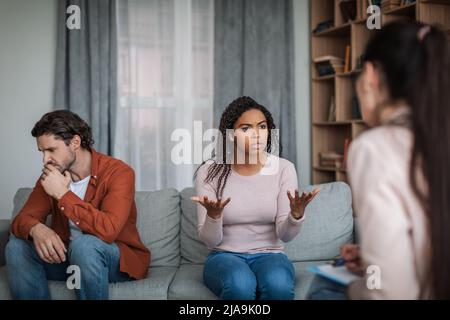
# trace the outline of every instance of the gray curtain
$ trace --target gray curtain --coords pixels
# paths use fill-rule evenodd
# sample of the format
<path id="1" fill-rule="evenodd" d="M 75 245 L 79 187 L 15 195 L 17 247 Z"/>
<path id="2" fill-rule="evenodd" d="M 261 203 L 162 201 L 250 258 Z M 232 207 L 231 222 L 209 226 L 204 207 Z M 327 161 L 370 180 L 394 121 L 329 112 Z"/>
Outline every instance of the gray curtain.
<path id="1" fill-rule="evenodd" d="M 216 128 L 222 112 L 231 101 L 240 96 L 246 95 L 251 97 L 271 111 L 278 129 L 280 129 L 280 141 L 283 148 L 281 156 L 296 164 L 295 106 L 294 95 L 294 56 L 293 21 L 293 5 L 292 0 L 215 0 L 215 32 L 214 119 Z"/>
<path id="2" fill-rule="evenodd" d="M 56 66 L 55 105 L 56 109 L 67 109 L 76 113 L 91 125 L 95 142 L 94 147 L 100 152 L 112 154 L 117 98 L 117 38 L 116 15 L 116 0 L 59 0 L 58 7 L 58 38 L 57 43 Z M 66 26 L 66 19 L 71 15 L 66 13 L 67 8 L 72 4 L 80 6 L 81 12 L 81 29 L 69 30 Z"/>

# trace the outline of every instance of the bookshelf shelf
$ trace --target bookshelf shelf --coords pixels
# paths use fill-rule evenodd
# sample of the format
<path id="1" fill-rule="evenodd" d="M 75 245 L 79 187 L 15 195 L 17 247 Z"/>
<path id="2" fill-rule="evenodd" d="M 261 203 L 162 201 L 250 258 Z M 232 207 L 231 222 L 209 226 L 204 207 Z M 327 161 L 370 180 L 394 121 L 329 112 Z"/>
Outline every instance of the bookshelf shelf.
<path id="1" fill-rule="evenodd" d="M 430 4 L 449 4 L 449 0 L 422 0 L 421 2 L 423 3 Z"/>
<path id="2" fill-rule="evenodd" d="M 319 81 L 334 80 L 335 76 L 334 73 L 333 75 L 323 76 L 317 77 L 315 77 L 311 80 L 315 81 Z"/>
<path id="3" fill-rule="evenodd" d="M 350 29 L 351 23 L 345 23 L 345 24 L 334 27 L 317 33 L 313 33 L 313 36 L 318 37 L 324 36 L 337 37 L 348 36 L 350 33 Z"/>
<path id="4" fill-rule="evenodd" d="M 346 60 L 350 51 L 348 69 L 343 72 L 319 77 L 314 63 L 311 61 L 311 109 L 312 151 L 312 183 L 316 184 L 334 181 L 347 181 L 346 170 L 319 166 L 319 154 L 333 152 L 343 155 L 349 142 L 356 138 L 368 129 L 368 125 L 360 117 L 360 112 L 355 101 L 355 81 L 361 70 L 361 56 L 368 41 L 377 31 L 368 29 L 366 25 L 368 0 L 356 0 L 356 16 L 350 17 L 350 21 L 345 21 L 340 6 L 341 0 L 310 0 L 311 14 L 311 30 L 315 29 L 320 23 L 327 21 L 334 26 L 317 33 L 311 32 L 311 53 L 312 61 L 319 56 L 331 55 Z M 415 4 L 407 4 L 381 12 L 381 21 L 383 25 L 395 20 L 408 19 L 415 20 L 430 24 L 439 24 L 450 33 L 450 0 L 416 0 Z M 346 49 L 350 45 L 350 50 Z"/>
<path id="5" fill-rule="evenodd" d="M 382 12 L 384 11 L 380 12 L 385 15 L 396 15 L 413 17 L 414 19 L 415 15 L 416 7 L 416 3 L 411 3 L 413 4 L 408 4 L 389 10 Z"/>

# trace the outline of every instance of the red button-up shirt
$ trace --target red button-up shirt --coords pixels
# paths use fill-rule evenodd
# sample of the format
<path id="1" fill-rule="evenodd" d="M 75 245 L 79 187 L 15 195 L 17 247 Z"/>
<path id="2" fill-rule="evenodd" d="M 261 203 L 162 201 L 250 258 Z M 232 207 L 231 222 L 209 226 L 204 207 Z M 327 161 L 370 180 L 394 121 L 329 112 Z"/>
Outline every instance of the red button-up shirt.
<path id="1" fill-rule="evenodd" d="M 39 223 L 45 223 L 47 217 L 50 213 L 52 217 L 51 228 L 59 235 L 64 243 L 68 246 L 70 239 L 69 219 L 73 221 L 84 233 L 93 235 L 107 243 L 115 242 L 118 246 L 120 251 L 120 271 L 124 272 L 136 279 L 146 278 L 150 261 L 151 254 L 141 241 L 136 225 L 137 212 L 135 202 L 135 175 L 133 169 L 123 162 L 119 160 L 97 152 L 91 148 L 92 159 L 91 176 L 84 200 L 81 199 L 70 190 L 58 201 L 47 194 L 41 184 L 39 179 L 24 206 L 12 222 L 12 233 L 17 237 L 24 239 L 29 239 L 30 228 Z"/>

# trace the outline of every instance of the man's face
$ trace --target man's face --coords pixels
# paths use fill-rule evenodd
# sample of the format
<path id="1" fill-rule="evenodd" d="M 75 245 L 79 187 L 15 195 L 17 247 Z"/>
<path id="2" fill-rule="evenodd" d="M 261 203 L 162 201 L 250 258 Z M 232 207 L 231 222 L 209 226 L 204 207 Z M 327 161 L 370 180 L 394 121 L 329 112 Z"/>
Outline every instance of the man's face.
<path id="1" fill-rule="evenodd" d="M 55 139 L 55 137 L 52 133 L 47 135 L 42 135 L 37 138 L 37 142 L 38 150 L 43 153 L 43 165 L 52 164 L 62 173 L 67 170 L 72 166 L 76 159 L 76 155 L 75 150 L 72 145 L 72 142 L 68 147 L 62 139 Z"/>

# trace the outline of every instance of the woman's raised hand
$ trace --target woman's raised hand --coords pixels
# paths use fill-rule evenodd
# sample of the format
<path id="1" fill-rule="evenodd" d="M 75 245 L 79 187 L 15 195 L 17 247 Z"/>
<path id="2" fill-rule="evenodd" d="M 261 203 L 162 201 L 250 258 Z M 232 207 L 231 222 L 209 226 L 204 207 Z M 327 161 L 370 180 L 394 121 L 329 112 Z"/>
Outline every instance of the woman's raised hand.
<path id="1" fill-rule="evenodd" d="M 289 191 L 287 193 L 290 202 L 291 214 L 295 219 L 299 219 L 303 217 L 305 210 L 306 206 L 310 203 L 320 190 L 321 189 L 314 189 L 312 192 L 306 193 L 304 191 L 300 197 L 297 189 L 295 192 L 295 194 L 293 197 Z"/>
<path id="2" fill-rule="evenodd" d="M 191 197 L 191 200 L 195 202 L 199 203 L 207 210 L 207 214 L 210 218 L 215 219 L 219 219 L 221 216 L 224 208 L 231 200 L 231 198 L 229 198 L 224 201 L 223 202 L 221 198 L 216 201 L 212 200 L 209 200 L 207 196 L 200 197 L 198 196 L 193 196 L 195 197 Z"/>

